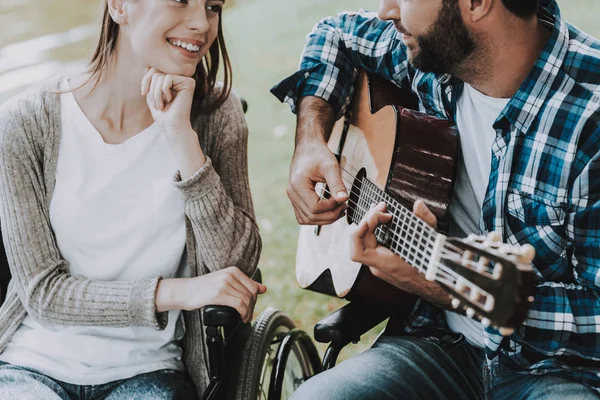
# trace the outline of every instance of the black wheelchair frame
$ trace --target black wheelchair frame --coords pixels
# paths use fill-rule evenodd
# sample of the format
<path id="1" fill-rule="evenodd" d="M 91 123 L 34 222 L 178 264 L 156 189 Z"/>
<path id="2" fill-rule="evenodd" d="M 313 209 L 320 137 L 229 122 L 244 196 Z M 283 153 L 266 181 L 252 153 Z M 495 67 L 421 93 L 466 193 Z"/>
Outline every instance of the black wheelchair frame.
<path id="1" fill-rule="evenodd" d="M 280 342 L 270 377 L 269 376 L 268 394 L 264 393 L 265 397 L 258 397 L 260 399 L 278 400 L 282 398 L 282 386 L 285 376 L 287 363 L 295 343 L 306 354 L 302 355 L 310 362 L 314 374 L 333 368 L 342 349 L 350 343 L 357 343 L 364 334 L 391 316 L 389 310 L 382 310 L 371 305 L 353 301 L 337 310 L 316 324 L 314 328 L 314 337 L 317 342 L 330 343 L 321 362 L 319 356 L 309 335 L 300 329 L 291 329 Z M 209 343 L 211 383 L 209 389 L 202 400 L 227 399 L 256 399 L 257 397 L 242 397 L 228 393 L 221 388 L 231 386 L 231 380 L 237 377 L 231 376 L 223 360 L 232 360 L 231 354 L 228 358 L 223 350 L 227 340 L 241 323 L 237 312 L 229 307 L 217 306 L 210 306 L 202 310 Z M 306 375 L 303 380 L 310 379 Z"/>

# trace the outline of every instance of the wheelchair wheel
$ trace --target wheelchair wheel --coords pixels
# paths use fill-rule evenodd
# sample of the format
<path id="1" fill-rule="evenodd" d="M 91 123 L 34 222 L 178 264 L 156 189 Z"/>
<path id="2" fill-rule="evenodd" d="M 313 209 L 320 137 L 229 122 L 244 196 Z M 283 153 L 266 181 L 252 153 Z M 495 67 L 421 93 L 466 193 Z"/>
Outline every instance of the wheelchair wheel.
<path id="1" fill-rule="evenodd" d="M 304 332 L 296 329 L 294 323 L 287 315 L 280 311 L 269 307 L 252 323 L 252 331 L 245 345 L 241 363 L 241 368 L 236 391 L 236 400 L 272 400 L 287 399 L 306 380 L 321 370 L 320 362 L 317 351 L 312 342 Z M 298 335 L 303 336 L 299 341 Z"/>

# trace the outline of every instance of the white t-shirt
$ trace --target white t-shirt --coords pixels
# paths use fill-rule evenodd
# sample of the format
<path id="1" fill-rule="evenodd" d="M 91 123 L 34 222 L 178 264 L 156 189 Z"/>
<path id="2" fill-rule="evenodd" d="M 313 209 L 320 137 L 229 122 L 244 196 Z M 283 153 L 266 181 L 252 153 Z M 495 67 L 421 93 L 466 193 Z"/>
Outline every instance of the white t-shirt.
<path id="1" fill-rule="evenodd" d="M 70 274 L 103 281 L 135 281 L 160 275 L 164 277 L 185 277 L 190 275 L 185 252 L 186 231 L 183 199 L 172 183 L 177 167 L 175 156 L 156 123 L 119 145 L 107 145 L 79 107 L 71 93 L 61 94 L 62 130 L 56 176 L 56 184 L 50 206 L 50 220 L 61 255 L 67 261 Z M 170 311 L 167 328 L 161 331 L 150 328 L 128 327 L 124 328 L 42 325 L 29 316 L 25 318 L 0 357 L 3 361 L 35 369 L 55 379 L 78 385 L 97 385 L 161 369 L 184 370 L 179 342 L 185 330 L 179 311 Z"/>
<path id="2" fill-rule="evenodd" d="M 500 99 L 487 96 L 465 83 L 463 92 L 458 101 L 456 122 L 460 133 L 461 155 L 454 191 L 454 195 L 449 212 L 451 236 L 465 237 L 470 233 L 480 233 L 479 223 L 481 216 L 481 211 L 489 180 L 491 169 L 491 159 L 492 145 L 496 135 L 493 125 L 507 104 L 510 99 Z M 483 335 L 483 327 L 481 323 L 473 319 L 463 316 L 451 311 L 445 311 L 446 319 L 451 330 L 462 333 L 471 344 L 480 348 L 484 348 Z"/>

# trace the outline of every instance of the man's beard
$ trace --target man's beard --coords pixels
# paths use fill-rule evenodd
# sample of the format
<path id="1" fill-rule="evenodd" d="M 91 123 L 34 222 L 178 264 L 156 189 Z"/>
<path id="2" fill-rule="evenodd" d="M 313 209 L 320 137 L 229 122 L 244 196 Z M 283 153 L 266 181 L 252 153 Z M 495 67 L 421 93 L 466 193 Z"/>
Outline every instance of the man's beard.
<path id="1" fill-rule="evenodd" d="M 476 45 L 474 40 L 464 23 L 457 3 L 452 0 L 444 0 L 442 9 L 437 20 L 429 32 L 425 34 L 415 38 L 418 45 L 418 50 L 414 57 L 409 61 L 415 68 L 425 72 L 431 72 L 439 74 L 454 73 L 462 62 L 475 51 Z"/>

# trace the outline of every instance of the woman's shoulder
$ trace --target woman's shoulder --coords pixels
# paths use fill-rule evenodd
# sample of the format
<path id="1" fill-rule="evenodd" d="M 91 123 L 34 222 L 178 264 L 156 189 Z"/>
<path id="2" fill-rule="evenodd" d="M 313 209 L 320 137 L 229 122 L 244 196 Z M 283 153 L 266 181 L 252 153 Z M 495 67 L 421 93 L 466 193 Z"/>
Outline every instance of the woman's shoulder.
<path id="1" fill-rule="evenodd" d="M 223 102 L 217 108 L 210 112 L 199 112 L 193 119 L 194 123 L 194 127 L 206 132 L 206 128 L 212 131 L 221 131 L 226 128 L 230 135 L 240 134 L 247 134 L 247 129 L 241 97 L 232 89 Z M 210 102 L 219 97 L 224 89 L 223 85 L 218 83 L 206 99 Z"/>
<path id="2" fill-rule="evenodd" d="M 22 123 L 28 121 L 32 122 L 40 121 L 39 117 L 46 114 L 59 104 L 59 92 L 63 78 L 62 76 L 57 76 L 33 85 L 27 89 L 12 97 L 0 104 L 0 119 L 5 123 L 12 121 L 19 121 Z"/>
<path id="3" fill-rule="evenodd" d="M 239 116 L 243 116 L 244 112 L 242 106 L 241 99 L 233 88 L 231 90 L 222 103 L 216 108 L 209 112 L 203 111 L 198 112 L 197 118 L 216 120 L 222 119 L 226 117 Z M 214 102 L 222 96 L 223 90 L 225 90 L 224 86 L 222 82 L 217 82 L 215 86 L 212 90 L 206 97 L 203 104 L 209 104 Z"/>
<path id="4" fill-rule="evenodd" d="M 59 97 L 60 83 L 63 77 L 54 77 L 34 85 L 0 104 L 0 137 L 4 143 L 8 139 L 23 138 L 24 134 L 32 135 L 49 131 L 49 125 L 55 116 L 59 115 L 60 105 Z"/>

